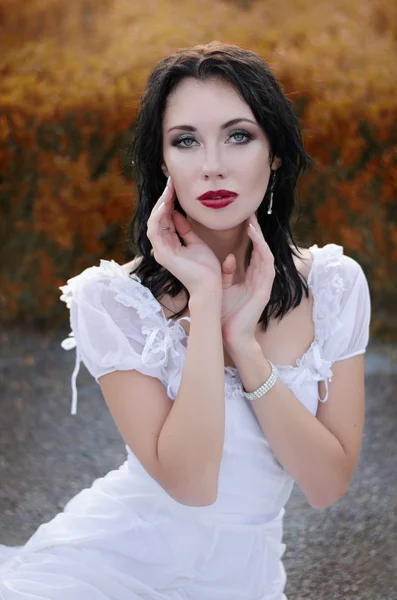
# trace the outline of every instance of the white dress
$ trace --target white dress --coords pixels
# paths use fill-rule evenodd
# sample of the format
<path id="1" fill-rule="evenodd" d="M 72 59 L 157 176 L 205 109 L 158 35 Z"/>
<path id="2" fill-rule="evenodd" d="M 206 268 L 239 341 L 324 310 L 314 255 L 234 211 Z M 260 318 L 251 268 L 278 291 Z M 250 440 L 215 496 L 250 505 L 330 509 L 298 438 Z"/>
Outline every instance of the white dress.
<path id="1" fill-rule="evenodd" d="M 217 501 L 209 507 L 189 507 L 174 501 L 144 469 L 128 447 L 126 461 L 119 468 L 96 480 L 67 503 L 64 510 L 47 523 L 42 524 L 22 548 L 3 548 L 3 561 L 0 571 L 0 599 L 5 600 L 283 600 L 286 575 L 281 559 L 285 549 L 282 539 L 284 508 L 294 483 L 274 455 L 249 404 L 242 395 L 242 384 L 236 369 L 225 367 L 226 430 Z M 75 382 L 81 359 L 95 379 L 114 370 L 135 369 L 162 381 L 171 399 L 175 399 L 181 379 L 188 336 L 179 322 L 167 321 L 161 306 L 136 275 L 130 276 L 117 262 L 102 260 L 99 265 L 88 268 L 61 287 L 63 300 L 69 308 L 72 332 L 62 346 L 67 349 L 76 346 L 76 368 L 73 375 L 73 409 L 75 413 L 77 396 Z M 310 412 L 315 415 L 319 401 L 327 401 L 333 362 L 365 352 L 369 336 L 370 296 L 367 281 L 360 264 L 344 254 L 341 246 L 329 244 L 321 248 L 315 245 L 309 248 L 314 258 L 308 282 L 314 297 L 313 315 L 315 338 L 309 349 L 294 367 L 277 364 L 280 377 Z M 324 399 L 318 398 L 318 383 L 325 380 L 327 393 Z"/>

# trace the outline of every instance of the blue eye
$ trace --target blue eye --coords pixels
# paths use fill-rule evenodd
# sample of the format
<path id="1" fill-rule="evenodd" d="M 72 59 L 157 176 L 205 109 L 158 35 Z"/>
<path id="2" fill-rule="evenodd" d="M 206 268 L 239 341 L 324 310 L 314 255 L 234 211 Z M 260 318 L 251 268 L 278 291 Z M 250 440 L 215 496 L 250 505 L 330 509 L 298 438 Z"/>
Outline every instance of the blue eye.
<path id="1" fill-rule="evenodd" d="M 182 142 L 189 141 L 194 141 L 194 138 L 190 136 L 181 136 L 176 140 L 172 142 L 172 146 L 184 148 L 192 147 L 190 145 L 186 146 L 182 145 L 181 146 Z"/>
<path id="2" fill-rule="evenodd" d="M 194 142 L 195 138 L 189 135 L 183 135 L 178 138 L 172 142 L 172 146 L 182 148 L 189 148 L 193 147 L 192 144 L 184 145 L 183 142 Z M 237 143 L 234 145 L 242 145 L 246 144 L 254 138 L 252 134 L 244 130 L 236 130 L 229 135 L 229 139 L 238 136 L 242 136 L 246 138 L 246 141 L 235 142 Z"/>
<path id="3" fill-rule="evenodd" d="M 248 141 L 242 142 L 238 142 L 237 141 L 238 145 L 249 143 L 247 142 L 253 139 L 253 138 L 252 134 L 244 130 L 239 130 L 234 132 L 229 136 L 232 137 L 239 136 L 243 136 L 247 138 Z"/>

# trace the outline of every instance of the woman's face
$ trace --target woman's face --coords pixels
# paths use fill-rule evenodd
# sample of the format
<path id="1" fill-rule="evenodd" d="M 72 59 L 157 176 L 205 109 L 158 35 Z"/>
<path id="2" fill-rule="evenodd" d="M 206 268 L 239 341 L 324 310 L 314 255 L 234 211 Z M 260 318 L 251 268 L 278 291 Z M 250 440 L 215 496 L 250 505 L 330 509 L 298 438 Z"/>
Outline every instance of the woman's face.
<path id="1" fill-rule="evenodd" d="M 199 81 L 193 78 L 185 78 L 168 98 L 163 121 L 163 172 L 167 177 L 171 175 L 179 202 L 186 213 L 189 221 L 195 221 L 207 228 L 220 231 L 232 228 L 240 224 L 256 212 L 263 199 L 271 172 L 269 161 L 269 145 L 266 136 L 258 124 L 248 104 L 242 100 L 231 84 L 222 80 Z M 220 189 L 236 192 L 238 196 L 232 204 L 217 210 L 204 206 L 198 199 L 203 193 Z M 279 168 L 279 161 L 275 158 L 273 169 Z M 237 122 L 226 124 L 232 120 Z"/>

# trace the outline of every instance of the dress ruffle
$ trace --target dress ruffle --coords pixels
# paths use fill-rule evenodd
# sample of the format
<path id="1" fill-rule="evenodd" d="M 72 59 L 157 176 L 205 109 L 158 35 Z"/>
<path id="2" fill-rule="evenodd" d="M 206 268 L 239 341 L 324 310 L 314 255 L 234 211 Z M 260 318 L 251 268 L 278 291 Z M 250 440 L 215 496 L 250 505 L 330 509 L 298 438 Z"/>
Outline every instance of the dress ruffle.
<path id="1" fill-rule="evenodd" d="M 134 308 L 141 320 L 141 332 L 145 339 L 141 362 L 148 367 L 160 367 L 167 371 L 167 392 L 170 398 L 175 399 L 176 390 L 180 381 L 183 368 L 183 359 L 186 351 L 187 335 L 179 321 L 186 320 L 190 321 L 190 317 L 183 317 L 177 320 L 167 320 L 160 304 L 148 288 L 142 285 L 139 277 L 135 274 L 130 275 L 117 262 L 102 259 L 99 266 L 90 267 L 68 281 L 66 285 L 60 287 L 62 294 L 60 299 L 70 308 L 73 297 L 78 301 L 81 288 L 87 280 L 110 281 L 117 302 L 126 307 Z M 296 361 L 296 365 L 275 365 L 286 384 L 292 386 L 300 386 L 306 381 L 324 381 L 327 393 L 323 399 L 318 395 L 318 401 L 326 402 L 328 398 L 328 382 L 332 381 L 332 361 L 325 358 L 322 351 L 327 339 L 343 326 L 338 316 L 340 312 L 342 297 L 345 290 L 344 282 L 340 274 L 344 247 L 331 243 L 320 249 L 317 244 L 309 248 L 313 255 L 313 263 L 308 279 L 308 284 L 312 291 L 314 299 L 313 310 L 313 321 L 315 325 L 315 338 L 307 351 Z M 76 414 L 77 406 L 77 396 L 76 381 L 80 366 L 81 356 L 77 347 L 75 365 L 72 377 L 72 414 Z M 234 390 L 241 388 L 237 368 L 225 367 L 225 386 Z M 77 344 L 72 330 L 68 337 L 60 343 L 66 351 L 75 348 Z M 113 364 L 123 364 L 126 369 L 128 364 L 128 356 L 111 356 Z M 103 369 L 108 365 L 102 364 Z"/>
<path id="2" fill-rule="evenodd" d="M 139 316 L 141 323 L 141 331 L 144 341 L 141 357 L 142 364 L 148 368 L 161 367 L 166 374 L 168 394 L 172 397 L 172 383 L 177 380 L 182 368 L 181 355 L 185 349 L 180 347 L 182 342 L 186 337 L 186 333 L 180 323 L 183 319 L 191 321 L 189 317 L 183 317 L 175 321 L 167 320 L 160 304 L 151 293 L 149 289 L 142 285 L 138 276 L 134 274 L 130 276 L 117 262 L 102 259 L 99 266 L 94 266 L 85 270 L 80 274 L 68 280 L 66 285 L 60 287 L 62 294 L 60 298 L 70 310 L 73 299 L 78 302 L 82 300 L 82 290 L 87 281 L 95 281 L 105 286 L 110 280 L 115 301 L 124 306 L 134 308 Z M 75 334 L 71 331 L 68 337 L 61 342 L 61 346 L 66 350 L 76 349 L 76 360 L 72 378 L 72 402 L 71 413 L 76 415 L 77 407 L 77 394 L 76 381 L 82 358 L 76 343 Z M 130 357 L 120 345 L 117 354 L 106 354 L 98 364 L 98 369 L 105 369 L 115 364 L 128 368 Z M 132 361 L 130 367 L 134 368 Z"/>
<path id="3" fill-rule="evenodd" d="M 325 403 L 328 399 L 328 382 L 332 382 L 332 365 L 334 361 L 326 359 L 323 353 L 324 345 L 331 334 L 337 331 L 343 326 L 338 316 L 341 310 L 342 294 L 346 290 L 340 271 L 342 265 L 343 247 L 335 244 L 329 244 L 320 249 L 317 244 L 309 248 L 313 255 L 313 264 L 308 279 L 308 285 L 313 295 L 313 319 L 315 336 L 311 345 L 301 358 L 297 359 L 296 366 L 287 365 L 276 365 L 278 369 L 282 371 L 284 382 L 288 384 L 300 386 L 306 381 L 324 381 L 327 393 L 323 399 L 318 394 L 318 400 Z"/>
<path id="4" fill-rule="evenodd" d="M 286 385 L 299 387 L 308 381 L 324 381 L 327 393 L 323 399 L 318 394 L 318 400 L 325 403 L 328 399 L 328 382 L 332 382 L 332 365 L 334 361 L 326 359 L 323 354 L 324 345 L 328 338 L 343 326 L 339 318 L 343 293 L 346 289 L 340 271 L 342 265 L 343 247 L 335 244 L 329 244 L 320 249 L 317 244 L 309 248 L 313 255 L 313 262 L 308 279 L 308 285 L 313 295 L 313 318 L 315 338 L 304 355 L 296 360 L 296 365 L 275 365 Z M 237 377 L 237 369 L 230 367 L 231 371 Z"/>

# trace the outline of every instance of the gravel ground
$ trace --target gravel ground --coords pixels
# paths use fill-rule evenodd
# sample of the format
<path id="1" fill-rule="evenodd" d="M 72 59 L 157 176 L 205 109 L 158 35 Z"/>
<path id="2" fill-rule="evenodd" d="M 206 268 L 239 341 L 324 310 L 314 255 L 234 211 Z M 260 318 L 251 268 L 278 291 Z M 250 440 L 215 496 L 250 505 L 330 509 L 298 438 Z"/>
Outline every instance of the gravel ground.
<path id="1" fill-rule="evenodd" d="M 68 330 L 45 333 L 33 329 L 1 328 L 0 333 L 0 399 L 2 410 L 0 448 L 0 543 L 12 545 L 23 544 L 41 523 L 49 521 L 80 490 L 91 485 L 93 480 L 118 467 L 126 459 L 123 443 L 110 416 L 98 386 L 83 366 L 78 377 L 79 407 L 77 416 L 70 416 L 70 376 L 73 369 L 75 352 L 64 352 L 59 343 L 68 335 Z M 284 541 L 287 545 L 284 562 L 288 578 L 286 590 L 289 600 L 397 600 L 397 401 L 397 346 L 376 344 L 371 342 L 366 355 L 366 420 L 363 446 L 359 464 L 348 493 L 338 504 L 323 510 L 312 509 L 296 486 L 287 505 Z"/>

